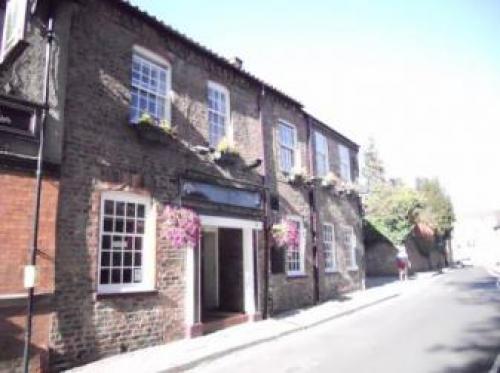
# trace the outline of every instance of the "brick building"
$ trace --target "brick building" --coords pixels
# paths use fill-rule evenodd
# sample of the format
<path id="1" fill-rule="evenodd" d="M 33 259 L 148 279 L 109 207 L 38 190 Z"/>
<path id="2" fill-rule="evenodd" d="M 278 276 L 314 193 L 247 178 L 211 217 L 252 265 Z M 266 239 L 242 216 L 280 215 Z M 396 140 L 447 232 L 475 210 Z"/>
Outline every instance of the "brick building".
<path id="1" fill-rule="evenodd" d="M 239 61 L 229 62 L 122 0 L 42 1 L 27 10 L 27 42 L 23 50 L 4 67 L 4 80 L 14 87 L 8 97 L 27 100 L 28 107 L 39 108 L 42 85 L 45 37 L 40 29 L 52 13 L 55 25 L 49 118 L 46 135 L 46 175 L 43 187 L 41 241 L 48 247 L 47 264 L 40 259 L 38 270 L 40 274 L 36 290 L 51 293 L 51 309 L 44 314 L 43 326 L 34 326 L 41 337 L 40 351 L 49 356 L 51 370 L 60 370 L 109 355 L 197 335 L 238 322 L 256 320 L 268 314 L 310 305 L 363 285 L 363 259 L 359 202 L 357 195 L 337 187 L 357 180 L 357 145 L 307 113 L 296 100 L 245 71 Z M 33 165 L 24 164 L 24 169 L 2 167 L 1 180 L 19 198 L 0 200 L 1 204 L 14 218 L 0 229 L 8 260 L 0 274 L 11 287 L 4 292 L 24 294 L 20 273 L 29 249 L 29 221 L 32 202 L 27 189 L 33 181 Z M 199 246 L 177 249 L 162 233 L 165 206 L 189 207 L 200 216 L 202 232 Z M 274 247 L 269 231 L 272 226 L 286 220 L 295 224 L 299 234 L 299 245 L 287 248 Z M 224 142 L 237 148 L 237 154 L 217 147 Z M 336 186 L 324 185 L 325 178 L 337 174 Z M 303 180 L 291 179 L 303 169 Z M 2 143 L 11 134 L 2 132 Z M 11 319 L 3 315 L 3 325 Z"/>

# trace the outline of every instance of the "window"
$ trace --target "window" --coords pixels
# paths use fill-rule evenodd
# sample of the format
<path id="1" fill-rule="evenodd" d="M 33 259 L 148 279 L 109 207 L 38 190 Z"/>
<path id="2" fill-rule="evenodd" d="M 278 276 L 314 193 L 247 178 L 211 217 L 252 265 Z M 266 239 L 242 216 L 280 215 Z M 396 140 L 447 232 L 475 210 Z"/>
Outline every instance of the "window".
<path id="1" fill-rule="evenodd" d="M 335 237 L 334 226 L 330 224 L 323 224 L 323 232 L 322 230 L 323 238 L 323 242 L 325 262 L 325 272 L 332 272 L 336 270 L 337 264 L 336 252 L 335 241 Z"/>
<path id="2" fill-rule="evenodd" d="M 2 30 L 1 59 L 3 62 L 9 54 L 24 40 L 25 35 L 28 0 L 6 0 L 6 6 L 0 11 L 5 12 L 2 16 L 3 25 Z M 5 1 L 1 2 L 5 4 Z"/>
<path id="3" fill-rule="evenodd" d="M 287 275 L 292 276 L 303 275 L 305 271 L 305 241 L 303 221 L 300 217 L 288 217 L 288 221 L 289 220 L 297 225 L 297 229 L 299 233 L 299 245 L 294 247 L 287 247 Z"/>
<path id="4" fill-rule="evenodd" d="M 351 174 L 350 159 L 349 150 L 346 146 L 342 145 L 339 144 L 340 169 L 340 174 L 341 178 L 345 181 L 351 181 Z"/>
<path id="5" fill-rule="evenodd" d="M 357 269 L 356 254 L 356 238 L 355 233 L 353 227 L 346 227 L 343 231 L 343 240 L 344 248 L 346 251 L 346 263 L 348 268 L 353 269 Z"/>
<path id="6" fill-rule="evenodd" d="M 296 130 L 294 126 L 284 122 L 280 120 L 279 125 L 278 137 L 279 143 L 279 162 L 281 171 L 289 174 L 296 165 Z"/>
<path id="7" fill-rule="evenodd" d="M 121 192 L 108 192 L 103 194 L 101 201 L 100 242 L 98 292 L 119 292 L 153 290 L 154 286 L 154 234 L 155 230 L 153 217 L 148 198 Z"/>
<path id="8" fill-rule="evenodd" d="M 315 148 L 316 170 L 317 176 L 322 177 L 326 175 L 329 171 L 328 150 L 328 145 L 326 137 L 320 132 L 315 132 Z"/>
<path id="9" fill-rule="evenodd" d="M 131 110 L 130 115 L 131 122 L 136 123 L 142 114 L 146 113 L 150 115 L 157 121 L 166 120 L 170 120 L 170 108 L 168 94 L 170 90 L 170 69 L 167 63 L 146 50 L 136 47 L 133 57 L 132 66 Z"/>
<path id="10" fill-rule="evenodd" d="M 226 88 L 213 82 L 208 82 L 208 111 L 209 133 L 209 144 L 213 147 L 217 147 L 222 138 L 230 135 L 228 126 L 230 115 L 230 110 L 229 93 Z"/>

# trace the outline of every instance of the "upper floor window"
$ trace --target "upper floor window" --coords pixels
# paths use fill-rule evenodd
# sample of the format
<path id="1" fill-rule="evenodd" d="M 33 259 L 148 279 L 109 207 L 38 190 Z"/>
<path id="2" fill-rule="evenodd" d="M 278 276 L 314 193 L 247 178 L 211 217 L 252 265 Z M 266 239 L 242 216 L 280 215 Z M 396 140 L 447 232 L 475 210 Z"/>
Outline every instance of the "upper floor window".
<path id="1" fill-rule="evenodd" d="M 280 170 L 289 174 L 296 165 L 296 150 L 297 142 L 296 129 L 293 125 L 280 121 L 279 124 L 278 136 L 279 148 L 279 160 Z"/>
<path id="2" fill-rule="evenodd" d="M 155 232 L 154 217 L 149 199 L 145 197 L 121 192 L 107 192 L 102 195 L 101 203 L 99 264 L 98 281 L 98 291 L 105 292 L 145 291 L 154 289 L 154 238 Z"/>
<path id="3" fill-rule="evenodd" d="M 337 267 L 336 249 L 335 240 L 335 235 L 334 226 L 330 224 L 323 224 L 322 234 L 324 251 L 325 265 L 325 271 L 330 272 L 335 271 Z"/>
<path id="4" fill-rule="evenodd" d="M 208 82 L 208 112 L 209 134 L 209 144 L 213 147 L 217 147 L 223 137 L 229 136 L 229 125 L 230 111 L 229 92 L 225 87 L 213 82 Z"/>
<path id="5" fill-rule="evenodd" d="M 315 132 L 315 148 L 316 170 L 317 176 L 321 177 L 326 175 L 329 171 L 328 148 L 327 138 L 323 134 L 319 132 Z"/>
<path id="6" fill-rule="evenodd" d="M 345 146 L 341 144 L 339 144 L 339 148 L 340 168 L 340 174 L 341 178 L 345 181 L 351 181 L 351 173 L 350 158 L 349 149 Z"/>
<path id="7" fill-rule="evenodd" d="M 295 216 L 289 216 L 288 220 L 297 225 L 297 231 L 299 235 L 299 245 L 295 246 L 287 247 L 287 275 L 290 276 L 304 275 L 305 271 L 305 233 L 304 224 L 302 218 Z"/>
<path id="8" fill-rule="evenodd" d="M 140 54 L 135 47 L 132 64 L 131 112 L 130 114 L 132 122 L 137 122 L 141 115 L 146 113 L 150 115 L 157 121 L 166 120 L 170 120 L 170 110 L 168 94 L 170 90 L 170 68 L 167 62 L 155 56 L 155 55 L 140 48 Z"/>
<path id="9" fill-rule="evenodd" d="M 10 53 L 12 51 L 24 40 L 25 36 L 27 14 L 28 0 L 4 0 L 0 2 L 0 12 L 1 14 L 0 19 L 2 23 L 1 52 L 1 60 L 4 61 Z"/>

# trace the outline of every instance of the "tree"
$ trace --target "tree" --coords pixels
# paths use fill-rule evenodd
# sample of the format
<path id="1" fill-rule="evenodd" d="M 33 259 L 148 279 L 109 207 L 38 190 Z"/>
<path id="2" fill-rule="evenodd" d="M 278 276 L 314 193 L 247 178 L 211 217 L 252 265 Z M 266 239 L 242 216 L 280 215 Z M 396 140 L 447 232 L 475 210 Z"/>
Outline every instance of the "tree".
<path id="1" fill-rule="evenodd" d="M 366 184 L 367 190 L 369 193 L 375 188 L 379 185 L 386 183 L 385 174 L 385 169 L 382 161 L 376 148 L 374 139 L 370 136 L 367 148 L 364 152 L 364 165 L 362 170 L 362 174 L 364 178 Z"/>
<path id="2" fill-rule="evenodd" d="M 400 245 L 408 238 L 418 218 L 419 212 L 423 207 L 421 198 L 415 190 L 400 183 L 395 184 L 380 184 L 375 187 L 366 200 L 365 209 L 367 222 L 377 230 L 395 245 Z"/>
<path id="3" fill-rule="evenodd" d="M 420 194 L 425 202 L 425 208 L 421 211 L 420 218 L 422 221 L 434 228 L 437 235 L 446 236 L 451 232 L 455 218 L 453 206 L 450 198 L 446 193 L 440 184 L 438 179 L 418 178 L 416 184 L 417 190 Z"/>

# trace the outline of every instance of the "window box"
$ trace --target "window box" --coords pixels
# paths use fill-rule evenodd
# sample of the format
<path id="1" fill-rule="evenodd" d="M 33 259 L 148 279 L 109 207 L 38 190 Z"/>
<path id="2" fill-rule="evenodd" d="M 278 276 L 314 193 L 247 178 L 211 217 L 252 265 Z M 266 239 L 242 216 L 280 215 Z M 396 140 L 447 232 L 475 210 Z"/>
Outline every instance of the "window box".
<path id="1" fill-rule="evenodd" d="M 167 144 L 178 135 L 176 133 L 175 127 L 171 126 L 170 123 L 164 120 L 159 122 L 147 114 L 143 114 L 139 119 L 138 122 L 132 124 L 136 130 L 139 137 L 147 141 L 157 142 Z"/>
<path id="2" fill-rule="evenodd" d="M 301 169 L 295 169 L 295 168 L 291 170 L 291 171 L 287 176 L 288 182 L 293 185 L 298 186 L 303 185 L 308 181 L 305 170 Z"/>
<path id="3" fill-rule="evenodd" d="M 236 164 L 240 158 L 240 157 L 237 153 L 223 152 L 216 152 L 214 156 L 214 161 L 220 165 L 223 166 L 231 166 Z"/>

